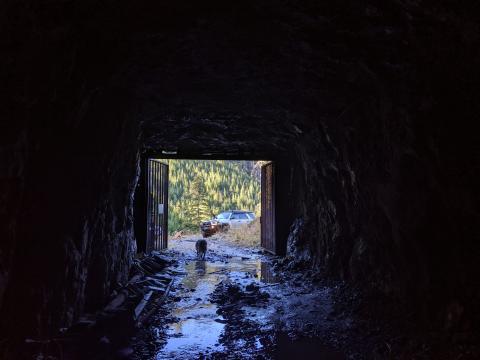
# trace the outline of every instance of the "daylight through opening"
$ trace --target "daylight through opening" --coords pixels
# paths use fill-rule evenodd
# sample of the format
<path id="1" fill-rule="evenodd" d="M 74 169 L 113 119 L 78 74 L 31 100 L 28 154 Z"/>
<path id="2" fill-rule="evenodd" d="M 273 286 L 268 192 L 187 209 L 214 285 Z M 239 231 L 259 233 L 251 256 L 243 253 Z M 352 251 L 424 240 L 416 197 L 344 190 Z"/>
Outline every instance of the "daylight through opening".
<path id="1" fill-rule="evenodd" d="M 144 178 L 145 186 L 145 229 L 143 245 L 139 240 L 138 251 L 148 253 L 154 250 L 173 248 L 182 251 L 182 247 L 190 245 L 200 239 L 208 239 L 210 244 L 225 243 L 238 247 L 262 248 L 271 253 L 275 253 L 275 220 L 274 165 L 272 161 L 258 160 L 220 160 L 160 159 L 148 158 L 145 164 Z"/>

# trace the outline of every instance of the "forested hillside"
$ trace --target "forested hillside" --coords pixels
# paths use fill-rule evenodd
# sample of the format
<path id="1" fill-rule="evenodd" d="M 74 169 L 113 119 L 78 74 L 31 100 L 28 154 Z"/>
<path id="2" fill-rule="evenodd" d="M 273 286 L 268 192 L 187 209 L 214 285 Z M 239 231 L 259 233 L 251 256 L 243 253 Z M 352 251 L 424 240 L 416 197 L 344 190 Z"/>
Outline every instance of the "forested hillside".
<path id="1" fill-rule="evenodd" d="M 171 160 L 165 160 L 169 165 L 169 230 L 171 234 L 179 230 L 187 229 L 192 230 L 198 230 L 200 222 L 208 219 L 222 211 L 232 209 L 250 210 L 255 212 L 258 217 L 260 213 L 260 168 L 261 162 L 249 161 L 203 160 Z"/>

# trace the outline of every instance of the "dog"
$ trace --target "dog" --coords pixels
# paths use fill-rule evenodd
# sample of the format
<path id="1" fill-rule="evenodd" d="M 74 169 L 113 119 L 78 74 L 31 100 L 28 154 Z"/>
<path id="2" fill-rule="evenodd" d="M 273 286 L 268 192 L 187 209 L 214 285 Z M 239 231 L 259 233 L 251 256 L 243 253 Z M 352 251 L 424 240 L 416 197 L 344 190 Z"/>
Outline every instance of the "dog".
<path id="1" fill-rule="evenodd" d="M 197 258 L 204 260 L 205 260 L 205 257 L 207 249 L 207 242 L 205 239 L 201 239 L 196 241 L 196 245 L 195 246 L 197 254 Z"/>

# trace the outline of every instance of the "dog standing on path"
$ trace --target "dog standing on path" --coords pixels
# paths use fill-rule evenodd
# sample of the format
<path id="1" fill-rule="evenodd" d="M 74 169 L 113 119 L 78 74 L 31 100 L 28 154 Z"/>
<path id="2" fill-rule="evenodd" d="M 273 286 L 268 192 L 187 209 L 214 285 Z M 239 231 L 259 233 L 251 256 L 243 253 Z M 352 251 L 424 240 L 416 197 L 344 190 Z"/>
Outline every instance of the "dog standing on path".
<path id="1" fill-rule="evenodd" d="M 196 246 L 195 244 L 197 254 L 197 258 L 202 259 L 200 260 L 205 260 L 205 257 L 207 249 L 207 242 L 205 239 L 201 239 L 196 241 Z"/>

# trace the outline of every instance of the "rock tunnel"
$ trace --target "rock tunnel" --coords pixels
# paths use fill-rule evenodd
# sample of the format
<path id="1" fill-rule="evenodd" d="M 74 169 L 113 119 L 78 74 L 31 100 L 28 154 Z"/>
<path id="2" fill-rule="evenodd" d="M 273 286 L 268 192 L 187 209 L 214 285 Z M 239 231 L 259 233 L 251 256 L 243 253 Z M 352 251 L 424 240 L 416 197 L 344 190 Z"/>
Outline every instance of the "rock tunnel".
<path id="1" fill-rule="evenodd" d="M 287 256 L 321 270 L 324 276 L 364 290 L 385 306 L 390 302 L 412 316 L 416 328 L 466 333 L 478 331 L 480 290 L 478 278 L 479 244 L 479 140 L 473 126 L 480 112 L 478 89 L 480 84 L 478 6 L 474 2 L 426 1 L 244 1 L 235 3 L 210 0 L 202 2 L 113 1 L 35 1 L 3 1 L 1 25 L 2 53 L 1 162 L 0 323 L 2 338 L 47 337 L 74 323 L 83 312 L 99 309 L 119 282 L 125 282 L 136 251 L 134 201 L 143 158 L 171 150 L 186 158 L 273 159 L 278 166 L 277 240 Z"/>

